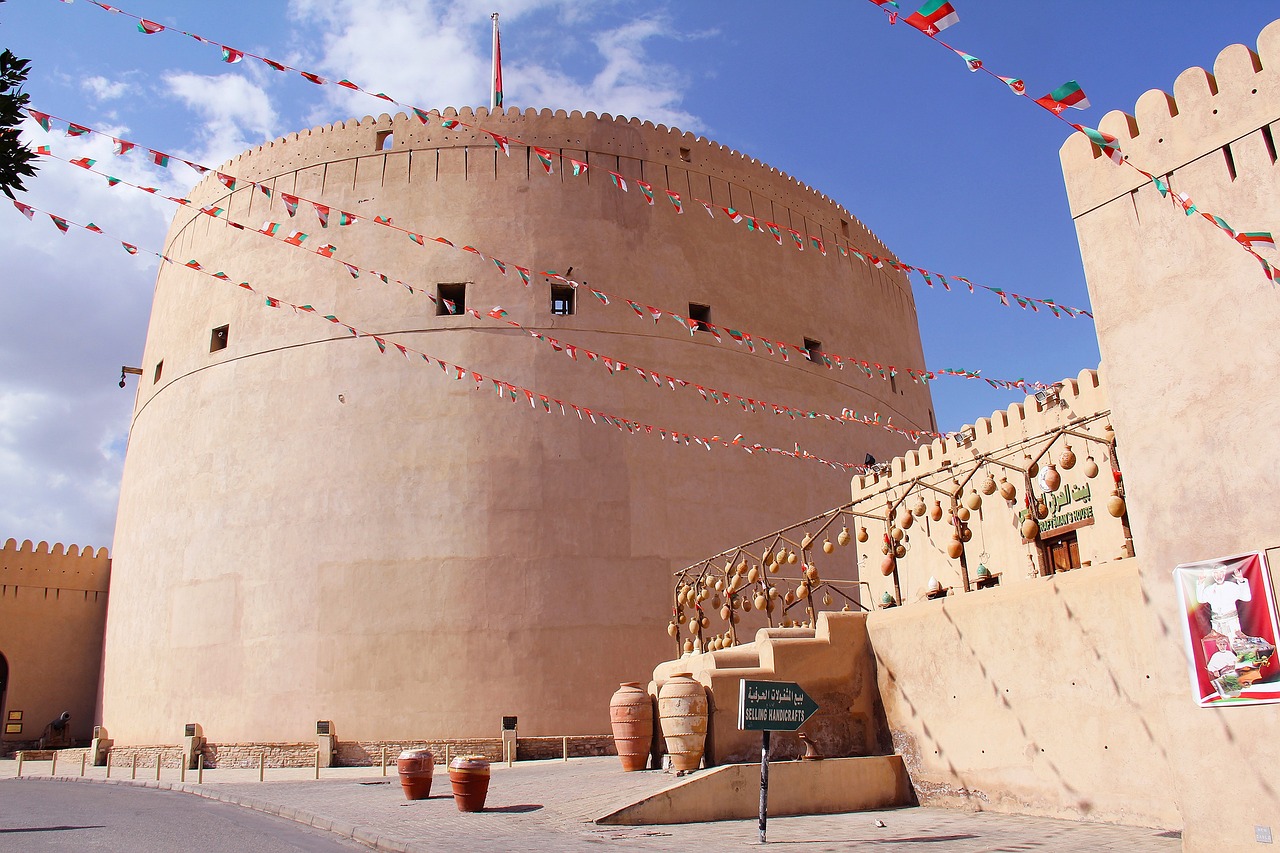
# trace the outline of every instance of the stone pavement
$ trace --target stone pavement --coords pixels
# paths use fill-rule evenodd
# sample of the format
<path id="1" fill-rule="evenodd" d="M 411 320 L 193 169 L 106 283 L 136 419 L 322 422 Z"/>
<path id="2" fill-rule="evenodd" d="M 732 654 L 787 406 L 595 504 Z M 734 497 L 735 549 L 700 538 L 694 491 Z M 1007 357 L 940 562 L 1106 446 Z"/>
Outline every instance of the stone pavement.
<path id="1" fill-rule="evenodd" d="M 258 769 L 205 770 L 202 785 L 191 770 L 183 783 L 177 770 L 166 769 L 157 783 L 154 768 L 139 768 L 137 780 L 130 780 L 130 768 L 113 768 L 110 782 L 179 790 L 304 822 L 385 851 L 495 850 L 598 850 L 603 845 L 648 851 L 689 850 L 691 845 L 707 845 L 714 849 L 759 845 L 755 820 L 644 827 L 607 827 L 594 825 L 593 818 L 673 782 L 673 776 L 657 771 L 622 773 L 613 757 L 518 763 L 512 767 L 495 765 L 485 813 L 460 814 L 453 805 L 446 770 L 438 766 L 430 800 L 404 801 L 393 766 L 384 778 L 379 767 L 325 769 L 315 781 L 314 770 L 267 768 L 266 781 L 258 782 Z M 1065 853 L 1120 851 L 1127 853 L 1175 853 L 1182 848 L 1177 834 L 1152 829 L 933 808 L 910 808 L 885 811 L 769 819 L 768 840 L 789 850 L 834 851 L 868 845 L 879 851 L 929 851 L 933 853 L 1050 850 Z M 105 769 L 88 767 L 82 780 L 78 764 L 57 767 L 57 778 L 72 781 L 105 781 Z M 50 779 L 50 761 L 24 763 L 22 777 Z M 0 779 L 16 776 L 16 760 L 0 761 Z"/>

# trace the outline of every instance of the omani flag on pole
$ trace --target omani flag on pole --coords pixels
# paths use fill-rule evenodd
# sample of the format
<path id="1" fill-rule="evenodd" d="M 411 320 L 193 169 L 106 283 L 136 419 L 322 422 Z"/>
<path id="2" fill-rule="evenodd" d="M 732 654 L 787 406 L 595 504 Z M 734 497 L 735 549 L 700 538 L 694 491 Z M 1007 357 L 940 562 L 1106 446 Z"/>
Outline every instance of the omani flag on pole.
<path id="1" fill-rule="evenodd" d="M 931 37 L 959 21 L 958 15 L 954 8 L 948 0 L 931 0 L 906 19 L 906 23 L 920 30 Z"/>
<path id="2" fill-rule="evenodd" d="M 493 55 L 492 70 L 491 101 L 490 105 L 491 111 L 495 111 L 503 107 L 503 91 L 500 46 L 498 23 L 498 13 L 494 12 L 492 16 L 493 26 Z"/>

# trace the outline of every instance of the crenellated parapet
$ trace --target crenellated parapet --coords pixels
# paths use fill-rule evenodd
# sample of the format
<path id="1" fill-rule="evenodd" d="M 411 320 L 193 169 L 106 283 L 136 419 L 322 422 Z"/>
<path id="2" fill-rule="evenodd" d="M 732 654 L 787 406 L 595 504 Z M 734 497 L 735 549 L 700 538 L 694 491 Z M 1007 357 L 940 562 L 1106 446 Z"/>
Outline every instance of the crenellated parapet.
<path id="1" fill-rule="evenodd" d="M 1230 184 L 1256 159 L 1267 167 L 1277 159 L 1270 124 L 1280 119 L 1280 20 L 1268 25 L 1258 36 L 1256 50 L 1237 43 L 1220 51 L 1210 72 L 1198 67 L 1188 68 L 1175 79 L 1172 96 L 1160 89 L 1149 90 L 1137 100 L 1132 114 L 1116 110 L 1105 114 L 1097 128 L 1115 137 L 1131 163 L 1152 174 L 1163 177 L 1201 158 L 1216 157 L 1222 184 Z M 1084 135 L 1076 132 L 1066 140 L 1060 151 L 1073 217 L 1079 215 L 1150 182 L 1134 169 L 1114 164 Z M 1208 202 L 1213 189 L 1201 183 L 1179 189 Z"/>
<path id="2" fill-rule="evenodd" d="M 0 585 L 107 592 L 111 561 L 105 546 L 95 549 L 91 546 L 64 545 L 56 542 L 51 546 L 45 540 L 33 545 L 30 539 L 19 543 L 11 537 L 0 551 Z"/>

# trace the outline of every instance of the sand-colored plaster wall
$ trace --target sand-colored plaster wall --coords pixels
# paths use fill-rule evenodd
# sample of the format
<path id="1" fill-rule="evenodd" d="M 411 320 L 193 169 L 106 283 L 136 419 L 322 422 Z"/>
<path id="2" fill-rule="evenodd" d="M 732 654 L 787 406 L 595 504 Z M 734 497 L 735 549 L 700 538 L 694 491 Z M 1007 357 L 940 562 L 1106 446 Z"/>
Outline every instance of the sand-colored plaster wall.
<path id="1" fill-rule="evenodd" d="M 882 703 L 896 752 L 903 756 L 921 803 L 1160 827 L 1179 827 L 1180 818 L 1175 796 L 1160 780 L 1167 778 L 1172 764 L 1183 759 L 1167 735 L 1156 666 L 1145 626 L 1135 617 L 1143 607 L 1136 560 L 1131 560 L 960 597 L 871 614 L 868 623 Z"/>
<path id="2" fill-rule="evenodd" d="M 1135 547 L 1142 560 L 1143 619 L 1154 688 L 1180 759 L 1171 763 L 1168 784 L 1181 803 L 1186 851 L 1254 850 L 1256 825 L 1280 832 L 1280 790 L 1274 770 L 1280 763 L 1280 705 L 1198 709 L 1190 696 L 1180 634 L 1181 620 L 1170 572 L 1176 564 L 1266 548 L 1280 542 L 1280 522 L 1274 510 L 1280 467 L 1280 400 L 1274 391 L 1280 367 L 1276 289 L 1253 260 L 1223 232 L 1198 217 L 1188 218 L 1132 170 L 1113 166 L 1077 134 L 1063 145 L 1061 157 L 1095 314 L 1116 429 L 1125 439 L 1124 461 Z M 1191 67 L 1174 81 L 1172 96 L 1156 89 L 1139 98 L 1132 116 L 1114 111 L 1102 119 L 1099 128 L 1116 136 L 1134 164 L 1169 179 L 1171 187 L 1242 231 L 1280 231 L 1280 180 L 1273 137 L 1280 119 L 1280 21 L 1261 32 L 1256 51 L 1239 44 L 1222 50 L 1211 72 Z"/>
<path id="3" fill-rule="evenodd" d="M 35 742 L 46 725 L 65 711 L 71 713 L 71 737 L 86 741 L 92 734 L 98 690 L 111 563 L 106 549 L 31 542 L 8 539 L 0 551 L 0 652 L 7 661 L 9 674 L 0 719 L 9 722 L 10 711 L 21 711 L 22 732 L 6 733 L 0 727 L 0 742 Z"/>
<path id="4" fill-rule="evenodd" d="M 263 307 L 263 293 L 326 313 L 444 360 L 564 400 L 680 432 L 734 437 L 854 462 L 901 452 L 906 440 L 886 431 L 705 403 L 694 390 L 638 381 L 634 371 L 614 375 L 580 355 L 577 362 L 501 322 L 437 314 L 427 298 L 188 210 L 178 213 L 166 253 L 253 283 L 257 294 L 167 266 L 159 275 L 122 485 L 103 691 L 104 720 L 118 744 L 166 742 L 193 720 L 216 742 L 300 740 L 323 718 L 356 740 L 494 736 L 502 715 L 516 714 L 524 735 L 594 734 L 607 729 L 607 700 L 616 685 L 667 656 L 662 627 L 671 574 L 696 556 L 777 524 L 779 512 L 819 512 L 841 491 L 844 477 L 814 463 L 664 440 L 498 398 L 488 383 L 458 380 L 315 318 Z M 374 214 L 536 270 L 554 269 L 638 302 L 684 313 L 692 301 L 711 306 L 711 322 L 791 342 L 813 337 L 834 353 L 876 353 L 899 367 L 923 365 L 913 300 L 903 276 L 829 253 L 799 252 L 703 212 L 695 195 L 833 241 L 844 237 L 881 256 L 888 254 L 847 212 L 811 189 L 739 154 L 674 130 L 607 117 L 479 111 L 484 126 L 593 164 L 585 176 L 547 175 L 523 147 L 503 157 L 488 136 L 384 116 L 295 134 L 240 156 L 222 171 L 274 185 L 276 198 L 206 180 L 190 196 L 255 229 L 267 218 L 338 244 L 338 257 L 432 291 L 438 283 L 467 283 L 467 305 L 484 310 L 499 304 L 536 331 L 658 373 L 805 409 L 893 412 L 896 423 L 930 428 L 928 389 L 778 357 L 640 319 L 624 304 L 603 305 L 581 290 L 574 316 L 550 315 L 549 283 L 538 275 L 527 289 L 484 257 L 412 241 L 368 221 Z M 360 225 L 322 230 L 306 203 L 291 220 L 278 197 L 282 189 L 369 217 Z M 668 186 L 684 195 L 684 216 L 614 188 L 603 168 L 652 182 L 660 203 Z M 210 353 L 210 330 L 229 325 L 227 348 Z M 374 148 L 382 131 L 394 133 L 389 150 Z M 771 501 L 724 499 L 769 492 Z"/>

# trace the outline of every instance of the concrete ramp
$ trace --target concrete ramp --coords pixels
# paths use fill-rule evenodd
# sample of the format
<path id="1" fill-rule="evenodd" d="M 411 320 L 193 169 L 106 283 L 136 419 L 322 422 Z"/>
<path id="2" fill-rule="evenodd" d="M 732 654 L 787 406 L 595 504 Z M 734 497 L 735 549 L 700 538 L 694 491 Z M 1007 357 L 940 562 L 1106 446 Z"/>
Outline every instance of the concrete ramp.
<path id="1" fill-rule="evenodd" d="M 893 755 L 770 763 L 769 814 L 775 816 L 826 814 L 915 805 L 914 793 L 900 756 Z M 598 825 L 647 825 L 749 819 L 759 814 L 760 764 L 731 764 L 698 772 L 637 801 L 595 819 Z"/>

